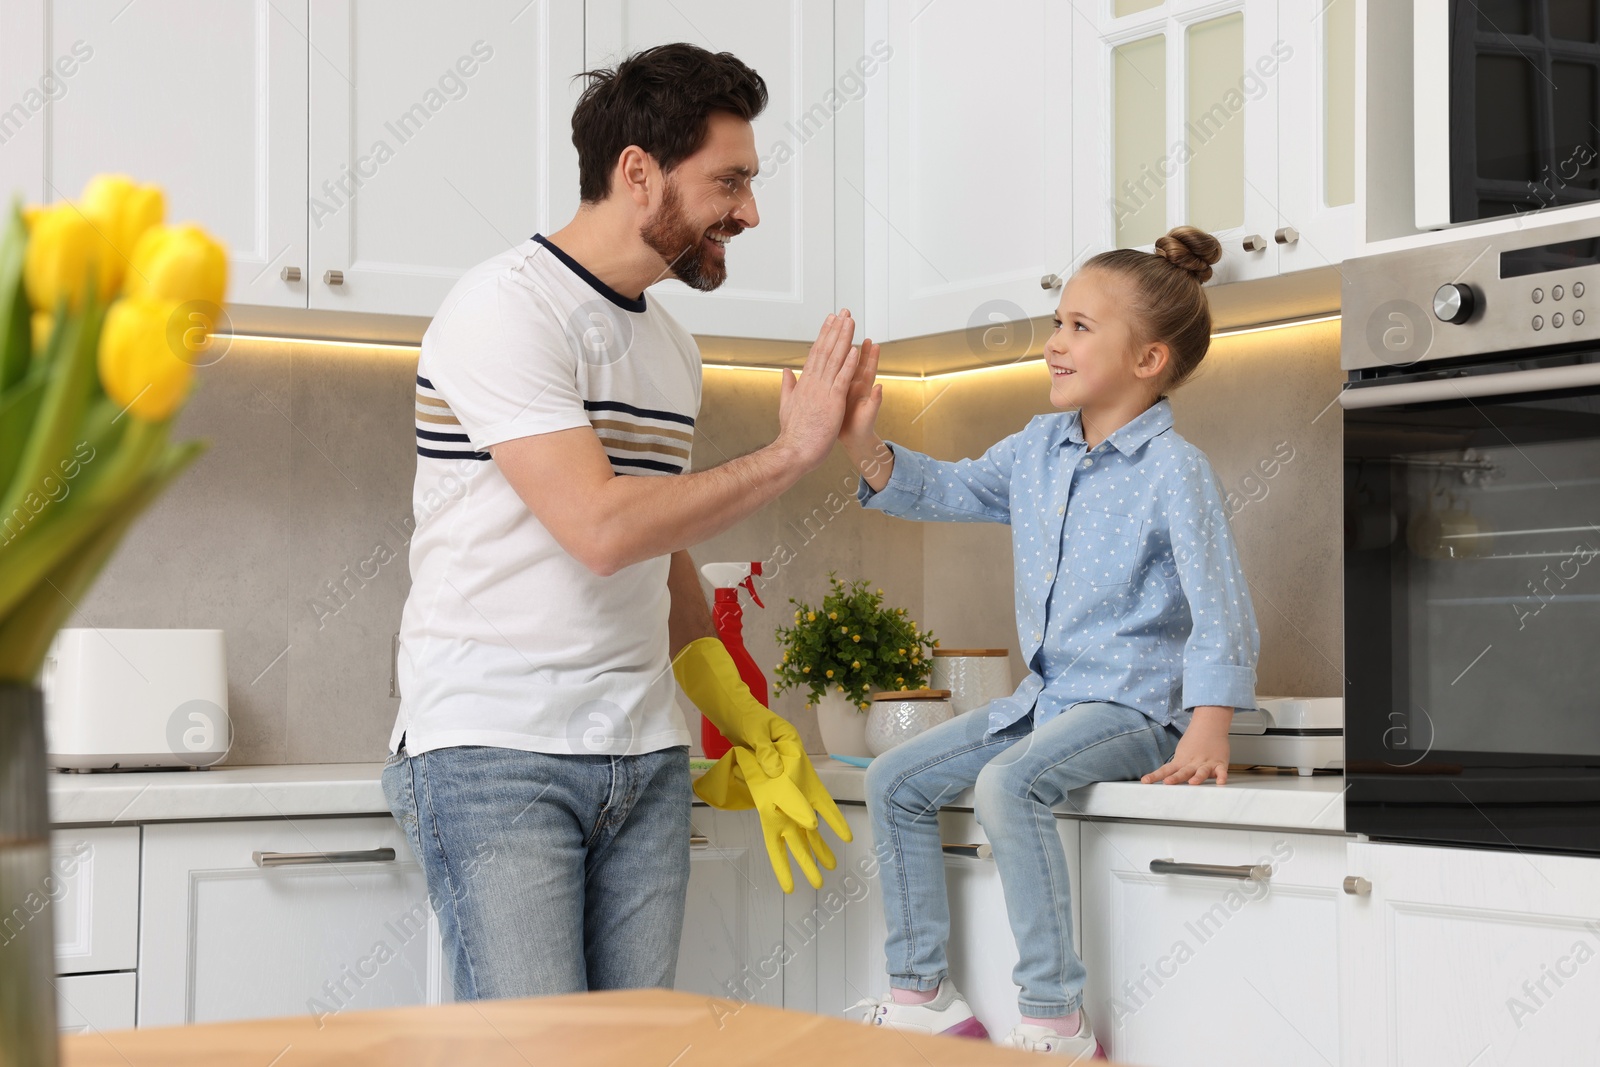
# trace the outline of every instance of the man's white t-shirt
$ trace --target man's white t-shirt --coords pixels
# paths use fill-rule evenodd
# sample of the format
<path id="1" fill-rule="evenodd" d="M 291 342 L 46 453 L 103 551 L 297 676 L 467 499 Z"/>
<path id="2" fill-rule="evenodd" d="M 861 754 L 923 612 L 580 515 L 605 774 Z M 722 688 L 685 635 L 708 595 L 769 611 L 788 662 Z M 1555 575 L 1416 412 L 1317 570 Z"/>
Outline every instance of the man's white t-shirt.
<path id="1" fill-rule="evenodd" d="M 594 428 L 618 476 L 666 476 L 686 471 L 702 392 L 700 357 L 695 340 L 657 304 L 627 298 L 612 290 L 541 236 L 537 236 L 471 269 L 449 293 L 422 340 L 416 392 L 417 473 L 413 497 L 416 526 L 409 550 L 412 585 L 403 613 L 398 670 L 401 704 L 389 744 L 392 753 L 403 738 L 409 754 L 455 746 L 491 746 L 550 753 L 636 754 L 690 743 L 668 656 L 668 556 L 638 563 L 600 578 L 563 549 L 517 494 L 486 451 L 499 442 L 578 427 Z"/>

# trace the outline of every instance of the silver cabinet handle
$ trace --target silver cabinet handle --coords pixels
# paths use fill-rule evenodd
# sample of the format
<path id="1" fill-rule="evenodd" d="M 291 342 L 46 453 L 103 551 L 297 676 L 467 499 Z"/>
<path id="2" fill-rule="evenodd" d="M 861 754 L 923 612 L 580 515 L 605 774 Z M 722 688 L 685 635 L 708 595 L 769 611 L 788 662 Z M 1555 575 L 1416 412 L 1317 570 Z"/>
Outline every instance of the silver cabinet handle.
<path id="1" fill-rule="evenodd" d="M 1351 875 L 1344 878 L 1342 886 L 1344 892 L 1349 895 L 1362 896 L 1370 895 L 1372 887 L 1371 882 L 1363 877 Z"/>
<path id="2" fill-rule="evenodd" d="M 692 833 L 690 837 L 690 848 L 693 850 L 702 850 L 709 849 L 711 845 L 709 837 L 703 834 L 697 833 Z"/>
<path id="3" fill-rule="evenodd" d="M 1287 226 L 1277 229 L 1274 236 L 1277 243 L 1281 245 L 1291 245 L 1296 243 L 1299 239 L 1299 232 L 1293 227 Z"/>
<path id="4" fill-rule="evenodd" d="M 341 270 L 325 270 L 323 277 L 324 283 L 330 286 L 337 286 L 342 285 L 344 280 Z"/>
<path id="5" fill-rule="evenodd" d="M 280 274 L 281 279 L 286 282 L 300 282 L 302 275 L 301 268 L 297 266 L 286 266 L 281 269 Z"/>
<path id="6" fill-rule="evenodd" d="M 1260 234 L 1253 234 L 1244 238 L 1242 242 L 1243 249 L 1248 252 L 1259 252 L 1265 250 L 1267 246 L 1265 239 Z"/>
<path id="7" fill-rule="evenodd" d="M 992 847 L 985 843 L 943 843 L 941 847 L 944 854 L 950 856 L 956 856 L 974 859 L 983 860 L 992 858 Z"/>
<path id="8" fill-rule="evenodd" d="M 1154 874 L 1188 875 L 1264 882 L 1270 879 L 1272 872 L 1271 866 L 1267 864 L 1245 865 L 1226 865 L 1180 862 L 1168 858 L 1151 860 L 1148 869 Z"/>
<path id="9" fill-rule="evenodd" d="M 1041 288 L 1048 290 L 1058 288 L 1063 284 L 1060 275 L 1053 273 L 1042 275 L 1040 282 Z"/>
<path id="10" fill-rule="evenodd" d="M 385 862 L 396 860 L 396 851 L 388 846 L 368 850 L 291 853 L 257 851 L 253 853 L 253 862 L 260 868 L 362 862 Z"/>

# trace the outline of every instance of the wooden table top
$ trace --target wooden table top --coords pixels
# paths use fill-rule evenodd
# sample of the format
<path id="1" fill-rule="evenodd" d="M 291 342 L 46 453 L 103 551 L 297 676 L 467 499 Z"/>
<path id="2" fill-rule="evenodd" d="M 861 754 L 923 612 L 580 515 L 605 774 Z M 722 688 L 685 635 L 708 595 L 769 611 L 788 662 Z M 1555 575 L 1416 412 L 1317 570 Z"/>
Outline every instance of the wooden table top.
<path id="1" fill-rule="evenodd" d="M 786 1011 L 677 991 L 638 990 L 355 1012 L 318 1019 L 310 1015 L 265 1020 L 80 1034 L 62 1040 L 62 1067 L 180 1067 L 221 1064 L 255 1067 L 364 1067 L 369 1064 L 390 1067 L 527 1067 L 531 1064 L 581 1064 L 588 1067 L 728 1067 L 745 1064 L 772 1067 L 817 1063 L 832 1067 L 941 1067 L 959 1065 L 1007 1067 L 1039 1062 L 1035 1054 L 1003 1049 L 980 1041 L 905 1033 L 807 1013 Z"/>

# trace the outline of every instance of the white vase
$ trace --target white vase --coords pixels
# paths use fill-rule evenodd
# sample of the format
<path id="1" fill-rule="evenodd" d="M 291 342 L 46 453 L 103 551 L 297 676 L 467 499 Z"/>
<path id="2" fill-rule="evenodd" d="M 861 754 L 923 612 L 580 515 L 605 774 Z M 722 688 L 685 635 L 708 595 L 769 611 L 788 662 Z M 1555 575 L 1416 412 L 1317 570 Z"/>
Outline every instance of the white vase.
<path id="1" fill-rule="evenodd" d="M 836 688 L 826 693 L 816 705 L 817 720 L 825 748 L 830 755 L 870 758 L 873 754 L 867 747 L 865 735 L 867 714 Z"/>

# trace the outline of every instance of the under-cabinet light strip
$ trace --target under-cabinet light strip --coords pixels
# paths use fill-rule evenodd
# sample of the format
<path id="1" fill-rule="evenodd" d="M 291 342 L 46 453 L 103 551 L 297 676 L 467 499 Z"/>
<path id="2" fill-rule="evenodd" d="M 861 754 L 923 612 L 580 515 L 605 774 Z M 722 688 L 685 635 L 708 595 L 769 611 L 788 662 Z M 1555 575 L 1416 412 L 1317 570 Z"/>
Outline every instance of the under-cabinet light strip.
<path id="1" fill-rule="evenodd" d="M 245 333 L 217 334 L 221 338 L 319 346 L 419 351 L 421 345 L 409 343 L 342 340 Z M 986 373 L 1043 362 L 1043 355 L 1033 356 L 1010 363 L 917 375 L 880 372 L 877 377 L 882 380 L 909 381 L 930 381 L 960 376 Z M 1210 336 L 1213 340 L 1310 325 L 1339 321 L 1342 317 L 1338 312 L 1322 315 L 1217 331 Z M 781 373 L 781 367 L 732 363 L 704 363 L 702 368 L 772 373 Z"/>

